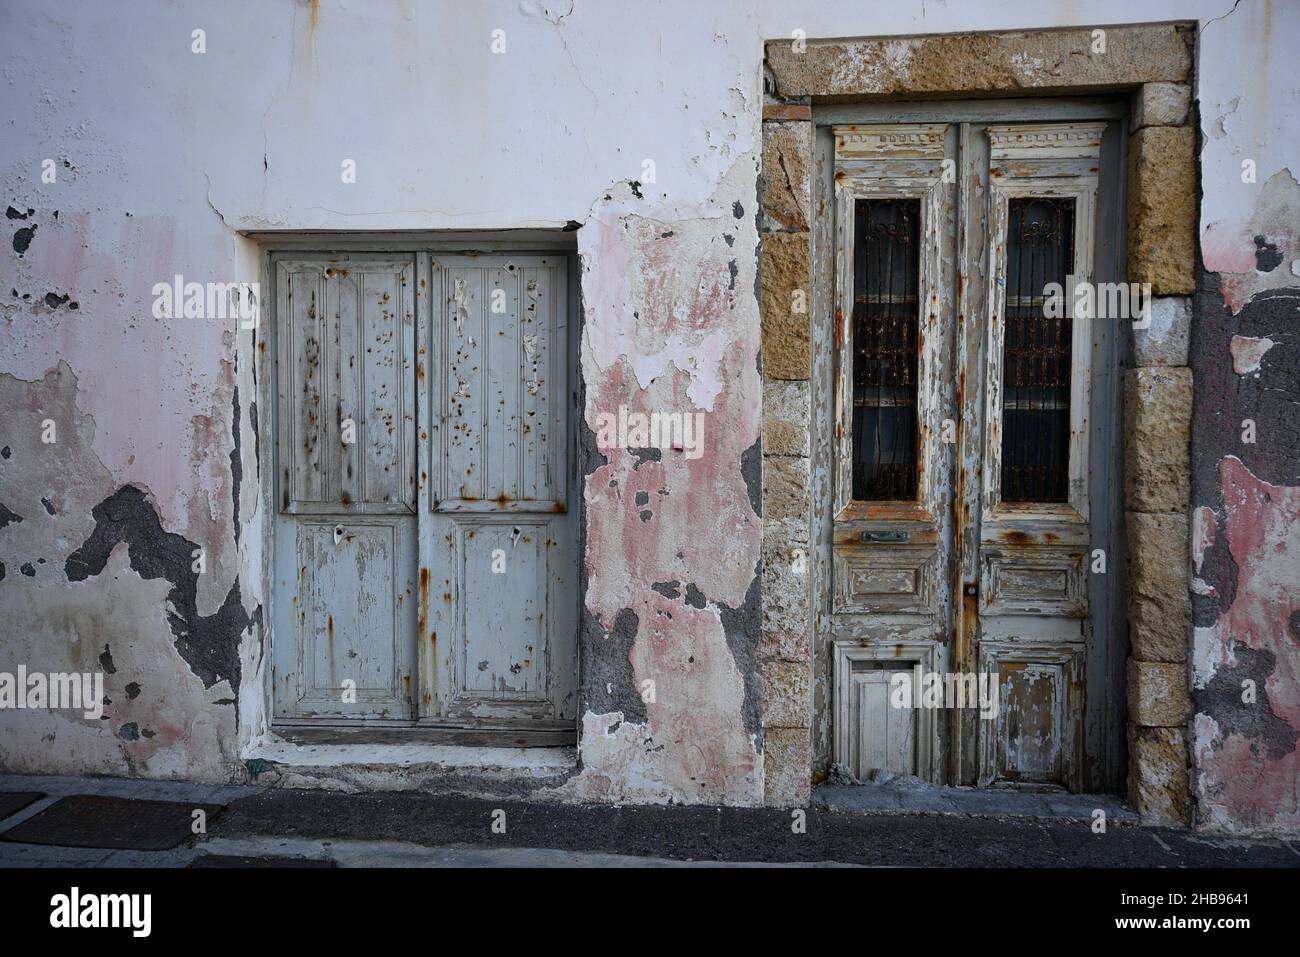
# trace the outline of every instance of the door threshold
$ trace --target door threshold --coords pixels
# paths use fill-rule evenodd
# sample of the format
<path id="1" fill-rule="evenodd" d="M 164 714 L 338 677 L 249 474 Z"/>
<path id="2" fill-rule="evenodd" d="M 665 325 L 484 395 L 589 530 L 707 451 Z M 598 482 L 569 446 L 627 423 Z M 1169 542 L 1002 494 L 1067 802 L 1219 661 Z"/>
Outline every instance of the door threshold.
<path id="1" fill-rule="evenodd" d="M 1064 791 L 1034 791 L 1006 788 L 980 788 L 892 782 L 839 785 L 823 784 L 813 789 L 813 804 L 832 810 L 879 814 L 937 814 L 965 816 L 1035 818 L 1093 822 L 1098 811 L 1104 813 L 1107 824 L 1138 824 L 1139 816 L 1116 794 L 1074 794 Z"/>
<path id="2" fill-rule="evenodd" d="M 443 728 L 424 726 L 384 726 L 369 725 L 277 725 L 272 728 L 272 733 L 285 742 L 297 745 L 439 745 L 478 748 L 559 748 L 576 746 L 577 730 L 487 729 Z"/>

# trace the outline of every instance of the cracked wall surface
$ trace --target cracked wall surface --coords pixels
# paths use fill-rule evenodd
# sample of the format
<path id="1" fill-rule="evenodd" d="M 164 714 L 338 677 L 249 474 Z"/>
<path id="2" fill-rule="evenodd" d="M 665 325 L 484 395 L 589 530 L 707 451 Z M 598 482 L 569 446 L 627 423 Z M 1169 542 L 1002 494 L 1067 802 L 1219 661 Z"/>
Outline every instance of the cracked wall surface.
<path id="1" fill-rule="evenodd" d="M 260 485 L 271 448 L 255 358 L 260 338 L 226 320 L 153 318 L 151 287 L 161 281 L 258 282 L 259 248 L 244 231 L 576 228 L 581 267 L 585 538 L 579 770 L 550 794 L 563 799 L 754 804 L 806 794 L 806 692 L 786 674 L 804 655 L 801 603 L 762 608 L 763 553 L 787 553 L 803 541 L 799 522 L 763 522 L 762 471 L 793 467 L 808 454 L 786 426 L 808 414 L 802 339 L 760 358 L 757 219 L 765 190 L 774 235 L 806 231 L 809 211 L 794 193 L 804 171 L 761 152 L 763 41 L 802 33 L 812 39 L 1027 30 L 1131 21 L 1130 2 L 952 5 L 905 0 L 882 10 L 848 2 L 670 3 L 631 22 L 626 8 L 567 0 L 460 4 L 331 0 L 233 1 L 218 19 L 200 2 L 111 5 L 78 0 L 56 6 L 8 5 L 0 15 L 8 129 L 0 150 L 8 240 L 0 254 L 0 667 L 105 670 L 104 721 L 58 712 L 0 712 L 0 768 L 240 780 L 246 747 L 265 733 L 269 527 Z M 1291 354 L 1280 298 L 1295 289 L 1293 200 L 1294 138 L 1278 124 L 1295 92 L 1284 53 L 1295 19 L 1281 4 L 1168 1 L 1140 11 L 1149 23 L 1200 17 L 1197 89 L 1208 176 L 1200 214 L 1205 263 L 1195 322 L 1226 310 L 1221 337 L 1194 346 L 1194 361 L 1220 371 L 1222 396 L 1282 422 Z M 1219 599 L 1212 612 L 1198 606 L 1196 660 L 1208 662 L 1195 720 L 1202 820 L 1255 825 L 1294 819 L 1295 764 L 1277 720 L 1294 729 L 1294 637 L 1249 632 Z M 1266 544 L 1289 544 L 1293 451 L 1233 450 L 1204 412 L 1194 422 L 1193 497 L 1232 546 L 1206 551 L 1215 568 L 1234 569 L 1237 599 L 1259 593 L 1270 629 L 1277 625 L 1279 549 L 1254 550 L 1235 528 L 1265 520 L 1224 490 L 1254 489 L 1268 515 Z M 707 438 L 699 459 L 666 449 L 595 449 L 596 415 L 619 408 L 700 413 Z M 1233 666 L 1263 678 L 1273 718 L 1255 723 L 1227 711 L 1213 676 Z M 1051 59 L 1026 46 L 1000 90 L 1051 89 Z M 926 71 L 890 45 L 882 62 L 850 62 L 887 83 Z M 1230 174 L 1252 149 L 1260 155 L 1258 186 L 1235 185 Z M 765 756 L 779 749 L 780 788 L 765 787 Z M 1255 797 L 1233 778 L 1246 765 L 1264 785 Z M 1199 730 L 1207 719 L 1236 730 L 1221 739 Z M 43 420 L 57 422 L 59 441 L 41 443 Z M 194 30 L 205 30 L 206 53 L 192 52 Z M 493 31 L 504 30 L 505 52 L 492 52 Z M 344 161 L 355 162 L 356 182 L 339 177 Z M 1238 390 L 1270 379 L 1256 399 Z M 202 549 L 201 573 L 183 561 Z M 1254 479 L 1226 465 L 1234 454 Z M 766 391 L 759 367 L 774 363 Z"/>

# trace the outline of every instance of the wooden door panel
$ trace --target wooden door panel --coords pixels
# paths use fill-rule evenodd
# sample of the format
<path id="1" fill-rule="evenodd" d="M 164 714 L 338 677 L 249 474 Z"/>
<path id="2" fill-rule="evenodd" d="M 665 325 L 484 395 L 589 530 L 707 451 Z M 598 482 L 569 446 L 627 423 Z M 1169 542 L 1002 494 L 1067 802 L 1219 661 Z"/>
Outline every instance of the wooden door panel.
<path id="1" fill-rule="evenodd" d="M 981 738 L 979 784 L 988 785 L 996 782 L 1054 784 L 1076 790 L 1080 787 L 1083 720 L 1082 670 L 1083 644 L 985 639 L 981 641 L 981 669 L 998 687 L 998 713 L 994 720 L 985 724 Z"/>
<path id="2" fill-rule="evenodd" d="M 856 776 L 865 777 L 872 769 L 882 769 L 896 774 L 915 775 L 917 770 L 915 752 L 916 720 L 914 711 L 892 707 L 889 700 L 892 681 L 897 674 L 910 678 L 910 669 L 875 669 L 853 674 L 854 705 L 852 718 L 857 724 L 856 734 L 858 746 L 852 769 Z"/>
<path id="3" fill-rule="evenodd" d="M 429 342 L 427 473 L 431 476 L 420 511 L 426 524 L 420 540 L 421 564 L 431 575 L 426 621 L 425 716 L 432 722 L 458 722 L 481 727 L 571 727 L 576 718 L 577 516 L 567 503 L 571 467 L 567 263 L 564 257 L 481 255 L 432 257 L 429 319 L 420 340 Z"/>
<path id="4" fill-rule="evenodd" d="M 369 257 L 282 260 L 277 263 L 277 315 L 281 317 L 279 332 L 279 443 L 281 510 L 290 514 L 410 513 L 414 511 L 415 416 L 412 360 L 414 341 L 413 260 Z"/>
<path id="5" fill-rule="evenodd" d="M 834 609 L 837 613 L 904 613 L 926 615 L 937 614 L 935 579 L 935 548 L 931 546 L 905 549 L 901 546 L 878 546 L 873 548 L 842 549 L 836 567 Z"/>
<path id="6" fill-rule="evenodd" d="M 346 521 L 299 519 L 292 524 L 297 587 L 290 597 L 291 617 L 289 640 L 276 642 L 276 716 L 282 718 L 324 718 L 406 719 L 412 716 L 414 658 L 411 640 L 415 609 L 414 580 L 414 519 L 409 517 L 373 518 Z"/>
<path id="7" fill-rule="evenodd" d="M 983 574 L 981 580 L 981 615 L 990 616 L 1026 614 L 1078 618 L 1086 617 L 1085 552 L 1078 550 L 1047 547 L 1028 550 L 1024 553 L 1005 549 L 983 549 Z"/>
<path id="8" fill-rule="evenodd" d="M 474 257 L 472 261 L 442 256 L 433 263 L 442 307 L 436 311 L 432 356 L 445 362 L 445 373 L 435 366 L 432 377 L 443 384 L 431 396 L 434 461 L 437 465 L 431 507 L 440 511 L 563 511 L 567 492 L 567 380 L 564 269 L 537 257 L 490 257 Z"/>

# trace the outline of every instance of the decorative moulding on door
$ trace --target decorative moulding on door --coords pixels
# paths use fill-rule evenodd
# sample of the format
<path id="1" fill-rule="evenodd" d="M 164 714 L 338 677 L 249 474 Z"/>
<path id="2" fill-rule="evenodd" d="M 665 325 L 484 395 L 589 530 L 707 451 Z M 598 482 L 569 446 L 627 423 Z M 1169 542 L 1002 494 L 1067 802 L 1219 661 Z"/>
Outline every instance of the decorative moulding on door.
<path id="1" fill-rule="evenodd" d="M 865 644 L 850 640 L 832 641 L 835 714 L 833 752 L 835 762 L 856 771 L 863 768 L 864 748 L 879 748 L 892 740 L 907 740 L 911 753 L 904 758 L 911 766 L 886 769 L 914 775 L 936 784 L 941 781 L 938 709 L 921 707 L 919 701 L 913 699 L 911 708 L 895 708 L 890 701 L 890 690 L 893 674 L 935 674 L 940 672 L 944 655 L 942 647 L 935 641 L 902 639 L 895 641 Z M 864 687 L 864 676 L 885 672 L 884 688 L 874 692 Z M 893 723 L 902 720 L 905 733 L 889 733 Z M 869 667 L 877 663 L 885 665 L 883 669 Z"/>

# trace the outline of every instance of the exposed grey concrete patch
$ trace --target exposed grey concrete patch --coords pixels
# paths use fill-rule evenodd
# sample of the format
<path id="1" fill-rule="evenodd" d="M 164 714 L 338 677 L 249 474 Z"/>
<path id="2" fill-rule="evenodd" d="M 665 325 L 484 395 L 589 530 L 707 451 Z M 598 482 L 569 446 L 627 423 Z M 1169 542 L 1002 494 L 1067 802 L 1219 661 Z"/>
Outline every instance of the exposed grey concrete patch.
<path id="1" fill-rule="evenodd" d="M 732 608 L 723 602 L 717 602 L 727 643 L 744 683 L 744 700 L 742 714 L 744 729 L 758 741 L 758 749 L 762 749 L 762 700 L 761 677 L 755 653 L 761 630 L 761 559 L 755 563 L 755 572 L 747 591 L 744 603 L 737 608 Z M 688 584 L 687 602 L 691 598 Z"/>
<path id="2" fill-rule="evenodd" d="M 583 613 L 583 644 L 584 666 L 582 670 L 583 709 L 598 714 L 622 712 L 626 721 L 642 723 L 648 720 L 646 706 L 637 688 L 631 662 L 631 653 L 640 625 L 638 615 L 630 608 L 621 609 L 608 633 L 604 630 L 597 619 L 584 606 Z"/>
<path id="3" fill-rule="evenodd" d="M 580 469 L 584 477 L 593 473 L 600 468 L 608 464 L 608 458 L 599 450 L 596 433 L 589 427 L 584 419 L 579 416 L 578 452 L 580 460 Z"/>
<path id="4" fill-rule="evenodd" d="M 258 418 L 258 413 L 256 401 L 250 401 L 250 427 L 254 443 L 255 466 L 260 470 L 260 436 Z"/>
<path id="5" fill-rule="evenodd" d="M 34 235 L 38 228 L 36 224 L 32 224 L 29 226 L 18 229 L 13 235 L 12 240 L 12 248 L 18 255 L 21 258 L 29 248 Z"/>
<path id="6" fill-rule="evenodd" d="M 1277 666 L 1277 655 L 1266 649 L 1257 649 L 1235 640 L 1232 644 L 1232 664 L 1220 664 L 1204 688 L 1193 689 L 1193 699 L 1199 712 L 1211 713 L 1220 730 L 1220 740 L 1236 733 L 1266 746 L 1269 760 L 1278 760 L 1295 751 L 1300 733 L 1275 712 L 1267 689 Z M 1252 681 L 1256 697 L 1248 703 L 1243 702 L 1242 690 L 1247 680 Z"/>
<path id="7" fill-rule="evenodd" d="M 658 448 L 649 447 L 647 448 L 638 448 L 628 449 L 629 453 L 637 459 L 636 464 L 633 466 L 634 470 L 647 462 L 659 462 L 662 458 L 662 451 Z"/>
<path id="8" fill-rule="evenodd" d="M 651 584 L 651 589 L 669 599 L 675 599 L 681 596 L 680 583 L 678 580 L 663 582 L 656 582 Z"/>
<path id="9" fill-rule="evenodd" d="M 214 615 L 202 616 L 197 611 L 197 574 L 193 569 L 193 555 L 197 546 L 180 535 L 164 531 L 156 511 L 140 489 L 127 485 L 94 507 L 95 528 L 81 547 L 71 554 L 64 565 L 68 581 L 80 581 L 102 572 L 114 547 L 126 541 L 131 567 L 145 580 L 162 578 L 170 583 L 168 619 L 178 652 L 208 689 L 224 678 L 238 689 L 240 676 L 239 637 L 255 620 L 242 607 L 238 579 L 232 585 L 223 604 Z"/>
<path id="10" fill-rule="evenodd" d="M 233 388 L 232 409 L 232 449 L 229 456 L 232 478 L 231 487 L 232 509 L 232 520 L 235 543 L 238 547 L 241 532 L 240 515 L 240 495 L 243 474 L 241 454 L 241 436 L 240 432 L 241 412 L 239 398 L 239 389 L 237 385 Z"/>
<path id="11" fill-rule="evenodd" d="M 1231 552 L 1227 536 L 1226 517 L 1222 512 L 1216 512 L 1214 538 L 1204 551 L 1198 577 L 1213 589 L 1213 594 L 1203 594 L 1193 591 L 1191 597 L 1193 624 L 1199 627 L 1215 625 L 1223 608 L 1231 608 L 1236 599 L 1237 583 L 1240 569 Z"/>
<path id="12" fill-rule="evenodd" d="M 1300 339 L 1293 332 L 1300 285 L 1265 290 L 1253 296 L 1235 316 L 1225 303 L 1220 275 L 1202 272 L 1200 288 L 1194 302 L 1190 363 L 1196 371 L 1193 401 L 1192 476 L 1192 505 L 1209 505 L 1222 512 L 1218 469 L 1220 457 L 1230 454 L 1240 458 L 1253 475 L 1270 484 L 1291 487 L 1300 485 L 1300 429 L 1296 426 L 1300 399 L 1300 384 L 1294 372 L 1300 365 Z M 1254 374 L 1244 376 L 1234 372 L 1231 345 L 1233 337 L 1269 338 L 1274 342 Z M 1254 419 L 1260 442 L 1241 442 L 1242 418 Z"/>
<path id="13" fill-rule="evenodd" d="M 1276 244 L 1263 235 L 1258 235 L 1253 238 L 1256 246 L 1256 270 L 1260 272 L 1270 272 L 1278 267 L 1285 257 Z"/>
<path id="14" fill-rule="evenodd" d="M 741 455 L 741 471 L 745 481 L 750 503 L 755 515 L 761 518 L 762 514 L 762 441 L 760 437 Z"/>

